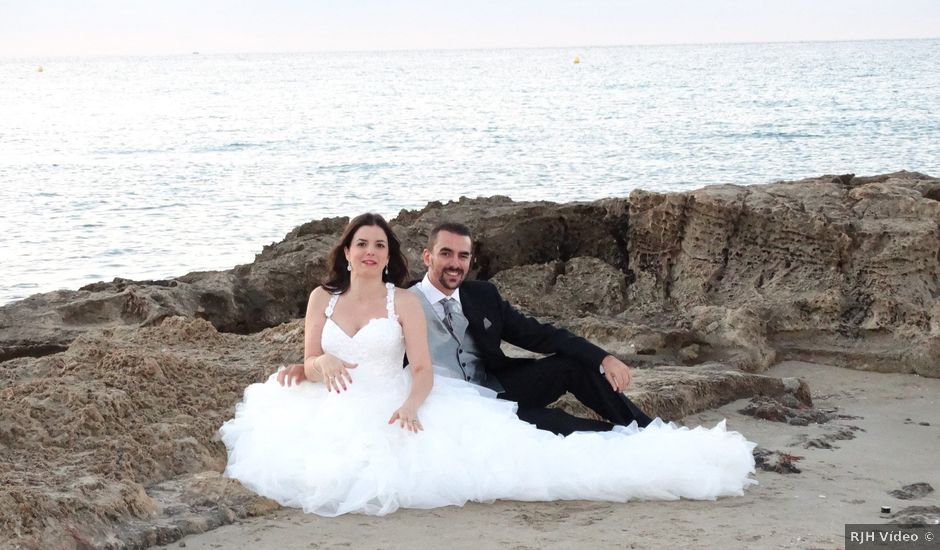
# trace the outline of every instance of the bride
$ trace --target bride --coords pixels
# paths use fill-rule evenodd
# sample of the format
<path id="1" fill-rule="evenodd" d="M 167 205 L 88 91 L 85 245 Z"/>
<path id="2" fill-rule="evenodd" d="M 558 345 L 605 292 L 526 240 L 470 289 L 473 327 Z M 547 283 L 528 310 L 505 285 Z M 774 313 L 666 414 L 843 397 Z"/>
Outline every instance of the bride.
<path id="1" fill-rule="evenodd" d="M 328 517 L 351 512 L 384 515 L 401 507 L 428 508 L 499 499 L 528 500 L 584 499 L 623 502 L 634 499 L 707 499 L 742 494 L 754 470 L 753 445 L 737 432 L 727 432 L 723 421 L 713 429 L 680 427 L 657 420 L 645 428 L 617 426 L 613 432 L 577 432 L 564 438 L 517 419 L 514 402 L 496 399 L 493 392 L 458 379 L 433 376 L 423 310 L 416 295 L 399 288 L 409 271 L 398 240 L 382 216 L 364 213 L 351 221 L 331 254 L 327 281 L 311 293 L 306 311 L 303 373 L 306 381 L 284 388 L 274 373 L 265 383 L 248 386 L 233 418 L 219 429 L 229 453 L 225 474 L 278 503 Z M 402 368 L 405 352 L 409 357 L 408 368 Z"/>

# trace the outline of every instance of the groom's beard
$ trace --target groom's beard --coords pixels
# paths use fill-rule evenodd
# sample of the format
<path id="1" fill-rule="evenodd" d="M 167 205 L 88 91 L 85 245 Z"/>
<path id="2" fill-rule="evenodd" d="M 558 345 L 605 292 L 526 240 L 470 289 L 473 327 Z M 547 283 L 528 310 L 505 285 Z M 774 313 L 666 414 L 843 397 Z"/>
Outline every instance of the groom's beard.
<path id="1" fill-rule="evenodd" d="M 440 273 L 439 281 L 442 287 L 452 290 L 458 288 L 464 279 L 465 274 L 463 270 L 457 269 L 450 270 L 449 275 L 447 268 Z M 451 277 L 457 277 L 456 284 L 448 280 L 448 275 Z"/>

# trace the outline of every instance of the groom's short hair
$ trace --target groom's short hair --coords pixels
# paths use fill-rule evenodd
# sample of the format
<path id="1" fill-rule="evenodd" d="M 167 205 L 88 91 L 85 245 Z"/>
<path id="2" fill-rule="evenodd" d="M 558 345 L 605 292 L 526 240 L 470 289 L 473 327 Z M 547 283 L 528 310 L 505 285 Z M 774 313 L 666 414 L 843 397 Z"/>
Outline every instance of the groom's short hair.
<path id="1" fill-rule="evenodd" d="M 438 234 L 442 231 L 445 231 L 473 239 L 469 228 L 462 224 L 454 222 L 445 222 L 437 225 L 432 229 L 428 236 L 427 249 L 431 251 L 436 243 Z"/>

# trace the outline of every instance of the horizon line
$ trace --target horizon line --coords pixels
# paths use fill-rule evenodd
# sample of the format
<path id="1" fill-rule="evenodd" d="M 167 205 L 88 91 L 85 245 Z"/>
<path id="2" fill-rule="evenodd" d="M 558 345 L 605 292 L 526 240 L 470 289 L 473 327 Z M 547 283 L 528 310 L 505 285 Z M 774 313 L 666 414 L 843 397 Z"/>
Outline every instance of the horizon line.
<path id="1" fill-rule="evenodd" d="M 923 41 L 940 40 L 940 35 L 929 37 L 873 38 L 781 40 L 753 41 L 716 41 L 624 43 L 616 44 L 571 45 L 513 46 L 471 47 L 426 47 L 378 49 L 374 48 L 354 49 L 265 50 L 247 51 L 202 51 L 196 47 L 189 52 L 137 53 L 35 54 L 0 54 L 0 59 L 4 60 L 34 58 L 55 59 L 80 58 L 135 57 L 170 57 L 200 55 L 212 56 L 231 55 L 293 55 L 316 54 L 371 53 L 437 52 L 467 51 L 524 50 L 559 49 L 591 49 L 641 47 L 712 46 L 730 46 L 768 44 L 791 44 L 877 42 Z"/>

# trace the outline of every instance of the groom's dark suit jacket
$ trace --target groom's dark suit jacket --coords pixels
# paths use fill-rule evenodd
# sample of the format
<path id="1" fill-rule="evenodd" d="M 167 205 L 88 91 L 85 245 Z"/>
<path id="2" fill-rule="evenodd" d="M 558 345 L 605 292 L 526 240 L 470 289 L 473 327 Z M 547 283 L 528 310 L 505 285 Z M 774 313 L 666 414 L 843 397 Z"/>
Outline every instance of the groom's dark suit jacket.
<path id="1" fill-rule="evenodd" d="M 500 344 L 503 340 L 526 350 L 544 354 L 556 354 L 568 357 L 584 365 L 599 366 L 608 353 L 585 339 L 566 330 L 542 323 L 519 312 L 502 297 L 494 285 L 486 281 L 465 281 L 459 286 L 462 310 L 469 323 L 468 329 L 481 353 L 486 369 L 495 374 L 517 362 L 529 360 L 508 358 L 500 349 Z"/>
<path id="2" fill-rule="evenodd" d="M 599 366 L 608 353 L 585 339 L 566 330 L 542 323 L 521 313 L 501 297 L 495 286 L 487 281 L 465 281 L 460 287 L 460 299 L 463 313 L 484 367 L 503 387 L 498 396 L 519 403 L 518 417 L 542 429 L 565 435 L 578 431 L 604 431 L 616 424 L 627 425 L 636 420 L 640 426 L 647 426 L 652 420 L 620 392 L 615 391 L 600 373 Z M 607 420 L 605 421 L 581 418 L 548 406 L 566 392 L 573 393 L 583 403 Z M 538 360 L 507 358 L 499 346 L 503 340 L 521 348 L 549 356 Z"/>

